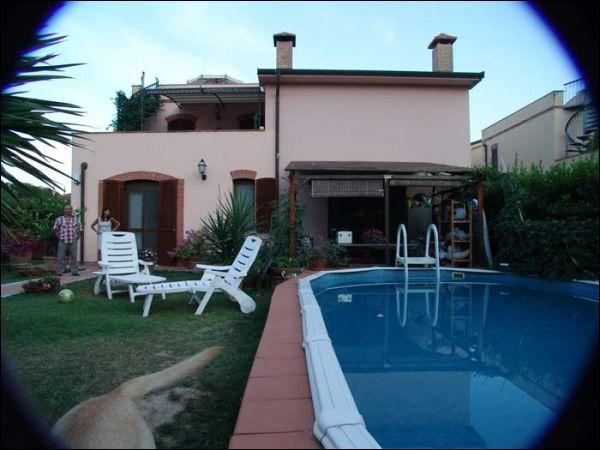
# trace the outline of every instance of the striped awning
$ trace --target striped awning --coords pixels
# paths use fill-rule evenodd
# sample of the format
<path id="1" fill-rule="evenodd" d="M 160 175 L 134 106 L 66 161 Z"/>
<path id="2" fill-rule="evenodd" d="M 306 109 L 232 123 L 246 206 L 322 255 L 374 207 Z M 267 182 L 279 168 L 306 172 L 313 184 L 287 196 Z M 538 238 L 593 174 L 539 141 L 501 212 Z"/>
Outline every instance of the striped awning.
<path id="1" fill-rule="evenodd" d="M 459 187 L 464 184 L 464 180 L 459 177 L 414 177 L 406 176 L 401 178 L 394 178 L 390 180 L 390 186 L 409 186 L 432 187 Z"/>
<path id="2" fill-rule="evenodd" d="M 311 194 L 313 198 L 340 197 L 376 197 L 380 198 L 384 197 L 383 179 L 313 179 L 311 183 Z"/>

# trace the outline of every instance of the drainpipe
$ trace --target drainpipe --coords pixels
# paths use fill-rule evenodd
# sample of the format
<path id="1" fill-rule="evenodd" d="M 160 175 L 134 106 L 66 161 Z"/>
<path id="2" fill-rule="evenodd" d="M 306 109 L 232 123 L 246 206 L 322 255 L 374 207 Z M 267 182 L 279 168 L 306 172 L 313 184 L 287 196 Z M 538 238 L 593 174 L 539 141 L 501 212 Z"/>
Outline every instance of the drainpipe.
<path id="1" fill-rule="evenodd" d="M 88 166 L 87 162 L 82 162 L 80 166 L 80 202 L 81 218 L 82 232 L 80 242 L 80 263 L 84 265 L 84 247 L 85 219 L 85 171 Z"/>
<path id="2" fill-rule="evenodd" d="M 279 182 L 280 184 L 279 175 L 279 122 L 280 100 L 280 70 L 276 70 L 276 99 L 275 122 L 275 168 L 276 190 L 276 194 L 279 203 Z"/>
<path id="3" fill-rule="evenodd" d="M 487 167 L 488 165 L 488 148 L 487 143 L 484 142 L 483 144 L 484 150 L 484 167 Z"/>

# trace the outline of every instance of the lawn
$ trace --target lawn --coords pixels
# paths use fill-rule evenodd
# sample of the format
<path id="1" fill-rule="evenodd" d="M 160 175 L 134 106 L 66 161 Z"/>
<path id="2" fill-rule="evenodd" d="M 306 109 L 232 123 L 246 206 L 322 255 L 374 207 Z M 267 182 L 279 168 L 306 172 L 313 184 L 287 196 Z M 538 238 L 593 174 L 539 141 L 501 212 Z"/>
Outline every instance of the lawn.
<path id="1" fill-rule="evenodd" d="M 29 277 L 21 275 L 15 267 L 8 264 L 2 264 L 0 267 L 0 279 L 2 284 L 4 284 L 19 281 L 23 281 L 34 277 Z M 44 264 L 31 264 L 31 266 L 41 267 Z"/>
<path id="2" fill-rule="evenodd" d="M 72 304 L 59 304 L 55 294 L 21 294 L 2 300 L 1 305 L 3 346 L 38 411 L 51 425 L 70 408 L 87 399 L 110 391 L 126 380 L 165 368 L 210 346 L 219 345 L 225 348 L 210 366 L 165 393 L 150 394 L 140 404 L 144 414 L 152 429 L 158 448 L 226 448 L 233 432 L 244 389 L 268 310 L 271 292 L 246 289 L 247 293 L 255 299 L 258 308 L 251 315 L 242 314 L 237 305 L 221 294 L 214 295 L 201 317 L 192 315 L 196 307 L 187 304 L 188 294 L 171 295 L 165 301 L 156 296 L 148 319 L 141 317 L 143 299 L 139 297 L 132 306 L 125 294 L 118 295 L 112 300 L 91 294 L 93 280 L 86 280 L 68 285 L 78 297 Z M 167 272 L 162 274 L 172 280 L 200 278 L 198 273 Z"/>

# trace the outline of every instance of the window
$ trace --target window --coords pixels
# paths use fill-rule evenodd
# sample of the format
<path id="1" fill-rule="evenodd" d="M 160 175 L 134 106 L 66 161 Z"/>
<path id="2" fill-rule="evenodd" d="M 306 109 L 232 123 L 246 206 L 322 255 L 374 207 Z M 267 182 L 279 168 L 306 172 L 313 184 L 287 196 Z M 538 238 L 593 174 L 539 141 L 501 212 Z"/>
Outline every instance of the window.
<path id="1" fill-rule="evenodd" d="M 492 167 L 496 169 L 498 169 L 498 144 L 494 144 L 491 146 L 491 150 L 492 154 L 491 156 L 492 162 Z"/>
<path id="2" fill-rule="evenodd" d="M 234 196 L 237 198 L 245 198 L 246 201 L 250 203 L 252 211 L 256 210 L 255 209 L 255 185 L 254 180 L 244 179 L 239 179 L 233 181 L 234 187 Z M 253 213 L 252 221 L 253 225 L 255 222 L 255 216 Z"/>
<path id="3" fill-rule="evenodd" d="M 135 233 L 138 249 L 147 248 L 157 249 L 158 245 L 158 228 L 159 224 L 158 209 L 158 183 L 151 181 L 145 181 L 143 182 L 128 182 L 125 187 L 126 201 L 126 212 L 125 217 L 127 230 Z"/>
<path id="4" fill-rule="evenodd" d="M 195 130 L 196 128 L 194 120 L 190 119 L 178 118 L 180 119 L 175 119 L 168 122 L 168 131 L 174 131 Z"/>

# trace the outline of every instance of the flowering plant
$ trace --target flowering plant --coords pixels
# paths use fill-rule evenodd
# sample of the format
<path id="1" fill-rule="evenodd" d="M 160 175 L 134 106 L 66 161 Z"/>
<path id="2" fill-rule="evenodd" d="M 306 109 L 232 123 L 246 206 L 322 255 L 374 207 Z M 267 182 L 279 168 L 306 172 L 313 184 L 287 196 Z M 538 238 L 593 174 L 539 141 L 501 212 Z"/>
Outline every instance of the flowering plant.
<path id="1" fill-rule="evenodd" d="M 199 256 L 203 254 L 205 247 L 205 239 L 202 232 L 192 229 L 186 231 L 186 237 L 180 246 L 167 253 L 173 258 L 179 257 L 186 260 L 190 258 L 190 257 Z"/>
<path id="2" fill-rule="evenodd" d="M 138 258 L 142 260 L 154 260 L 158 258 L 158 254 L 156 250 L 154 249 L 143 249 L 138 252 Z"/>
<path id="3" fill-rule="evenodd" d="M 362 242 L 367 243 L 372 243 L 381 244 L 386 242 L 385 236 L 383 232 L 376 228 L 370 228 L 361 233 L 360 237 Z"/>
<path id="4" fill-rule="evenodd" d="M 1 237 L 3 250 L 13 255 L 24 255 L 34 250 L 38 244 L 38 240 L 32 235 L 22 231 L 16 231 L 10 236 L 3 233 Z"/>
<path id="5" fill-rule="evenodd" d="M 22 285 L 24 291 L 28 293 L 43 293 L 48 292 L 60 287 L 61 283 L 59 277 L 53 275 L 30 281 Z"/>

